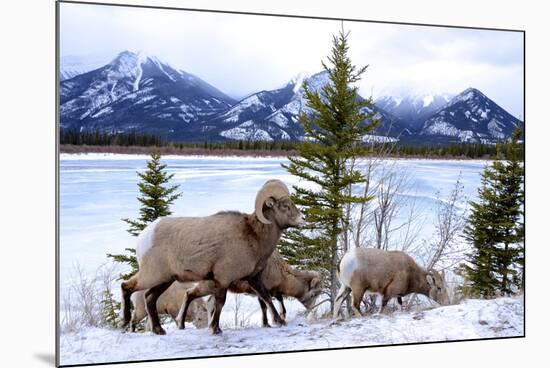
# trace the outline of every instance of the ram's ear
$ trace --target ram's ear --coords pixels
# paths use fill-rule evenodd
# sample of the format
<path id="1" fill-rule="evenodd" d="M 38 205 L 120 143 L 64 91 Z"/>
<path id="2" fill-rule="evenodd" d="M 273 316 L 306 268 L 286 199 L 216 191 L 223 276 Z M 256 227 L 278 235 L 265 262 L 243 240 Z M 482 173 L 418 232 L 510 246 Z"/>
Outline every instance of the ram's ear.
<path id="1" fill-rule="evenodd" d="M 268 208 L 272 208 L 273 207 L 275 203 L 275 199 L 273 197 L 269 197 L 265 202 L 265 204 Z"/>
<path id="2" fill-rule="evenodd" d="M 435 284 L 435 280 L 432 274 L 430 273 L 428 273 L 426 277 L 426 279 L 430 287 L 433 287 Z"/>
<path id="3" fill-rule="evenodd" d="M 313 277 L 310 281 L 310 289 L 314 289 L 318 287 L 320 285 L 321 281 L 319 277 Z"/>

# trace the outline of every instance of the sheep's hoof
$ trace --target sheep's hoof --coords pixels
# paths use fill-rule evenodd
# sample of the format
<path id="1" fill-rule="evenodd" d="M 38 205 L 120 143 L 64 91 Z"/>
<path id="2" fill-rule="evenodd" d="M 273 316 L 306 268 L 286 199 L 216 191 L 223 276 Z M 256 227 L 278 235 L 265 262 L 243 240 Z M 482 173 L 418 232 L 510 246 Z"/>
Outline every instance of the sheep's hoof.
<path id="1" fill-rule="evenodd" d="M 271 328 L 271 325 L 268 323 L 264 323 L 263 322 L 262 327 L 267 328 Z"/>
<path id="2" fill-rule="evenodd" d="M 211 329 L 211 334 L 214 335 L 220 335 L 222 334 L 222 330 L 218 327 L 215 327 Z"/>
<path id="3" fill-rule="evenodd" d="M 164 329 L 160 326 L 154 326 L 153 329 L 153 333 L 157 334 L 158 335 L 166 335 L 166 333 Z"/>
<path id="4" fill-rule="evenodd" d="M 280 318 L 275 321 L 277 325 L 277 326 L 282 327 L 287 325 L 286 321 Z"/>
<path id="5" fill-rule="evenodd" d="M 129 323 L 129 321 L 127 321 L 121 320 L 118 324 L 118 326 L 119 328 L 124 330 L 125 329 L 126 329 Z"/>
<path id="6" fill-rule="evenodd" d="M 176 322 L 177 328 L 181 330 L 185 329 L 185 323 L 181 320 L 177 320 Z"/>

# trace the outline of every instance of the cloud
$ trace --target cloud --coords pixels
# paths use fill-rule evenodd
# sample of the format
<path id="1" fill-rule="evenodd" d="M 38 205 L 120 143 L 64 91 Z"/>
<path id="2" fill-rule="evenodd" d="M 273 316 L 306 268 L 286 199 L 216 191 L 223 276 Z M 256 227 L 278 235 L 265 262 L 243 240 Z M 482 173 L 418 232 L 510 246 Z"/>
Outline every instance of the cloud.
<path id="1" fill-rule="evenodd" d="M 315 72 L 321 70 L 321 60 L 325 60 L 330 51 L 332 35 L 340 30 L 341 22 L 330 20 L 225 14 L 214 13 L 117 7 L 61 3 L 61 55 L 101 55 L 107 62 L 123 50 L 146 51 L 176 67 L 196 75 L 230 95 L 239 98 L 262 89 L 273 89 L 284 85 L 291 77 L 300 72 Z M 360 85 L 360 92 L 365 96 L 408 92 L 423 93 L 457 93 L 470 86 L 478 88 L 517 117 L 523 110 L 523 34 L 517 32 L 495 31 L 356 22 L 344 22 L 345 29 L 350 31 L 350 52 L 353 62 L 359 65 L 370 64 L 369 68 Z"/>

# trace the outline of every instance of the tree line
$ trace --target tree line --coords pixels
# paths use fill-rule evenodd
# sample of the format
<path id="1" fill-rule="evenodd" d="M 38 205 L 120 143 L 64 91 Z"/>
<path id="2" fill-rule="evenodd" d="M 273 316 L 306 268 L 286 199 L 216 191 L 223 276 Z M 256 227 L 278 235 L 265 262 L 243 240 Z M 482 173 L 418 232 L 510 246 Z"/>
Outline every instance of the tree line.
<path id="1" fill-rule="evenodd" d="M 214 141 L 190 142 L 174 142 L 163 139 L 157 135 L 135 132 L 105 132 L 100 130 L 90 131 L 84 131 L 60 129 L 60 141 L 61 145 L 112 146 L 128 147 L 132 146 L 147 147 L 168 147 L 183 150 L 188 148 L 222 152 L 226 150 L 251 151 L 284 151 L 288 152 L 297 151 L 302 142 L 283 140 L 264 141 L 258 140 L 229 140 L 220 142 Z M 391 155 L 397 157 L 419 157 L 444 158 L 457 157 L 474 159 L 479 158 L 487 159 L 497 157 L 497 152 L 504 153 L 505 158 L 508 151 L 500 149 L 507 143 L 490 144 L 472 143 L 454 143 L 434 145 L 427 144 L 415 145 L 396 142 L 397 143 L 360 143 L 363 148 L 360 156 L 372 156 L 391 147 Z M 524 145 L 518 145 L 518 156 L 523 160 L 524 152 Z"/>
<path id="2" fill-rule="evenodd" d="M 125 133 L 121 132 L 105 132 L 98 129 L 94 131 L 83 131 L 67 129 L 60 129 L 60 144 L 80 145 L 101 146 L 143 146 L 147 147 L 156 146 L 156 147 L 165 146 L 167 143 L 158 136 L 151 134 L 140 133 L 135 131 Z"/>

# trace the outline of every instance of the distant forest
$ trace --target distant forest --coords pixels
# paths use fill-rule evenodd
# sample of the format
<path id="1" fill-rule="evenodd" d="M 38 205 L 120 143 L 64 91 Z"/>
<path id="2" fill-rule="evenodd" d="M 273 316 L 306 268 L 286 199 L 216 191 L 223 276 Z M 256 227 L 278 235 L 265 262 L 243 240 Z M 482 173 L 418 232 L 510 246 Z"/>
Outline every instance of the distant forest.
<path id="1" fill-rule="evenodd" d="M 164 140 L 158 136 L 154 135 L 135 132 L 124 133 L 95 131 L 96 132 L 83 132 L 61 129 L 60 136 L 61 152 L 107 152 L 111 151 L 119 153 L 134 153 L 143 150 L 135 149 L 123 149 L 133 147 L 166 148 L 160 150 L 172 154 L 182 154 L 208 152 L 214 151 L 218 154 L 231 153 L 241 151 L 252 151 L 260 156 L 264 152 L 271 156 L 277 152 L 281 154 L 292 154 L 299 142 L 286 141 L 282 140 L 278 141 L 230 140 L 222 142 L 172 142 Z M 498 150 L 506 155 L 506 150 L 501 149 L 502 144 L 459 143 L 423 144 L 375 143 L 365 143 L 372 147 L 372 153 L 376 154 L 382 151 L 391 152 L 389 156 L 407 157 L 458 158 L 479 158 L 486 159 L 495 158 Z M 94 151 L 93 146 L 104 147 Z M 392 149 L 383 149 L 390 146 Z"/>

